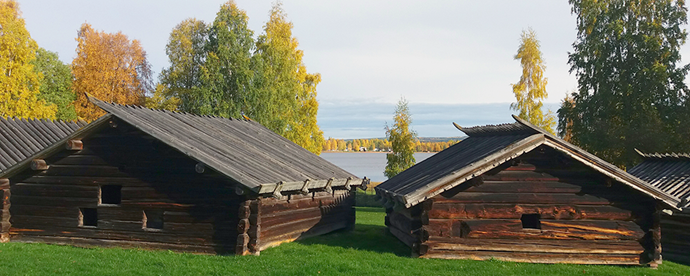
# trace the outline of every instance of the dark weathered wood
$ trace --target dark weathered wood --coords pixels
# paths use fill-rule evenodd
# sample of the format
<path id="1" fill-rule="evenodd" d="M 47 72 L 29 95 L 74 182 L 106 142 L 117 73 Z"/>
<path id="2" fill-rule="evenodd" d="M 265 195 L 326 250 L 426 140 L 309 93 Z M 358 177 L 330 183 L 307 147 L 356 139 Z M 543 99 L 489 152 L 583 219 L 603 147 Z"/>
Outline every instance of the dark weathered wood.
<path id="1" fill-rule="evenodd" d="M 612 206 L 571 205 L 551 204 L 499 204 L 471 203 L 437 202 L 432 210 L 429 211 L 429 217 L 435 219 L 470 219 L 474 218 L 491 219 L 519 219 L 524 214 L 540 214 L 542 219 L 563 219 L 567 220 L 582 219 L 625 220 L 633 220 L 637 218 L 633 211 Z"/>
<path id="2" fill-rule="evenodd" d="M 619 241 L 617 240 L 533 240 L 499 239 L 477 239 L 455 238 L 433 238 L 426 242 L 430 250 L 483 251 L 527 252 L 560 253 L 599 254 L 641 254 L 646 250 L 638 241 L 628 240 Z"/>
<path id="3" fill-rule="evenodd" d="M 489 260 L 494 259 L 504 261 L 519 262 L 542 263 L 590 264 L 627 265 L 640 265 L 640 259 L 638 255 L 626 254 L 586 254 L 554 253 L 526 252 L 519 253 L 509 252 L 464 251 L 454 250 L 434 250 L 430 249 L 425 255 L 419 256 L 423 258 L 456 259 Z"/>
<path id="4" fill-rule="evenodd" d="M 279 235 L 273 236 L 263 240 L 260 247 L 260 250 L 264 250 L 268 248 L 274 247 L 286 242 L 290 242 L 315 236 L 321 235 L 335 231 L 340 229 L 344 229 L 348 227 L 348 223 L 345 221 L 336 221 L 326 224 L 319 224 L 313 227 L 306 229 L 299 229 L 291 232 L 287 232 Z"/>
<path id="5" fill-rule="evenodd" d="M 532 193 L 484 193 L 462 192 L 448 199 L 441 197 L 437 197 L 432 200 L 438 203 L 452 202 L 463 203 L 517 203 L 540 204 L 560 204 L 571 205 L 575 204 L 586 205 L 609 205 L 612 203 L 608 199 L 587 194 L 581 195 L 566 193 L 544 193 L 540 194 Z"/>
<path id="6" fill-rule="evenodd" d="M 99 193 L 99 189 L 98 186 L 53 185 L 39 184 L 17 183 L 12 187 L 13 195 L 20 196 L 36 196 L 59 197 L 68 197 L 89 198 L 98 197 Z"/>
<path id="7" fill-rule="evenodd" d="M 398 229 L 394 227 L 390 227 L 388 228 L 391 234 L 397 238 L 403 243 L 409 247 L 412 248 L 415 243 L 419 242 L 419 240 L 413 236 Z"/>
<path id="8" fill-rule="evenodd" d="M 240 256 L 247 255 L 251 254 L 249 250 L 248 245 L 250 239 L 248 235 L 245 233 L 241 233 L 243 234 L 239 234 L 237 238 L 237 242 L 235 254 Z"/>
<path id="9" fill-rule="evenodd" d="M 13 226 L 10 230 L 10 234 L 14 237 L 47 236 L 78 237 L 94 239 L 129 240 L 134 242 L 139 241 L 147 241 L 177 244 L 198 245 L 208 245 L 210 246 L 227 243 L 232 243 L 234 251 L 234 245 L 237 235 L 234 231 L 222 232 L 187 232 L 183 234 L 166 231 L 150 232 L 140 228 L 132 231 L 108 229 L 104 229 L 97 227 L 92 228 L 82 227 L 68 227 L 56 226 L 49 229 L 44 227 L 22 228 Z"/>
<path id="10" fill-rule="evenodd" d="M 20 196 L 12 196 L 12 202 L 18 205 L 50 206 L 73 207 L 96 207 L 98 204 L 98 198 L 83 198 L 61 197 L 34 196 Z"/>
<path id="11" fill-rule="evenodd" d="M 600 185 L 599 189 L 588 187 L 577 184 L 551 181 L 536 181 L 532 182 L 518 181 L 486 181 L 482 184 L 477 186 L 473 186 L 464 191 L 467 192 L 498 193 L 574 193 L 572 194 L 583 192 L 583 190 L 588 192 L 595 191 L 606 191 L 606 187 Z"/>
<path id="12" fill-rule="evenodd" d="M 22 236 L 20 237 L 12 237 L 12 241 L 23 242 L 37 242 L 55 244 L 61 244 L 85 247 L 91 247 L 95 246 L 102 247 L 139 248 L 143 248 L 159 250 L 171 250 L 183 252 L 210 254 L 217 254 L 217 246 L 203 246 L 188 244 L 177 244 L 166 242 L 137 241 L 100 239 L 76 237 L 44 236 Z"/>
<path id="13" fill-rule="evenodd" d="M 661 217 L 661 213 L 664 207 L 659 204 L 656 209 L 653 215 L 652 222 L 652 226 L 650 230 L 651 234 L 652 243 L 653 247 L 651 259 L 650 266 L 655 267 L 662 262 L 661 258 L 662 252 L 662 238 Z"/>
<path id="14" fill-rule="evenodd" d="M 415 220 L 411 219 L 404 215 L 397 212 L 393 212 L 386 217 L 390 225 L 404 232 L 411 234 L 419 230 L 422 226 L 421 220 Z"/>
<path id="15" fill-rule="evenodd" d="M 559 181 L 558 177 L 545 173 L 541 172 L 527 171 L 502 171 L 494 175 L 484 174 L 484 181 Z"/>
<path id="16" fill-rule="evenodd" d="M 237 228 L 237 232 L 240 233 L 245 233 L 249 230 L 250 224 L 248 219 L 241 219 L 238 224 Z"/>
<path id="17" fill-rule="evenodd" d="M 523 229 L 521 220 L 488 219 L 482 220 L 459 220 L 431 219 L 429 225 L 423 226 L 425 236 L 432 237 L 455 237 L 478 238 L 499 238 L 506 239 L 510 238 L 523 239 L 575 239 L 598 240 L 639 240 L 644 236 L 644 232 L 635 222 L 613 221 L 589 220 L 558 221 L 554 220 L 541 220 L 541 229 Z"/>

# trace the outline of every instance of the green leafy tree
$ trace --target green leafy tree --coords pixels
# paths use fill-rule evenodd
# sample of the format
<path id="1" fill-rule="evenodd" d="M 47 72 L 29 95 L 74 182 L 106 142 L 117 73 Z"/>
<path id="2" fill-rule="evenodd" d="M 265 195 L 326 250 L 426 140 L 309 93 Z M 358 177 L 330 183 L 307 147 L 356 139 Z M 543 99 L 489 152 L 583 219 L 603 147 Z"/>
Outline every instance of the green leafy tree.
<path id="1" fill-rule="evenodd" d="M 540 44 L 535 32 L 531 28 L 527 31 L 523 31 L 521 35 L 521 43 L 513 59 L 520 60 L 522 68 L 522 74 L 518 83 L 512 86 L 517 102 L 511 104 L 511 108 L 519 112 L 519 117 L 551 133 L 554 133 L 556 118 L 550 110 L 546 115 L 542 111 L 543 105 L 542 100 L 548 97 L 546 90 L 547 80 L 544 76 L 544 72 L 546 68 L 542 59 L 542 53 L 540 50 Z"/>
<path id="2" fill-rule="evenodd" d="M 252 61 L 255 73 L 254 84 L 254 90 L 247 99 L 249 104 L 247 112 L 251 118 L 255 119 L 270 129 L 316 154 L 320 153 L 324 139 L 316 118 L 318 107 L 316 87 L 321 80 L 320 74 L 307 74 L 306 67 L 302 62 L 303 52 L 297 49 L 298 45 L 297 39 L 292 36 L 292 23 L 287 21 L 287 17 L 279 2 L 272 8 L 269 20 L 264 27 L 264 33 L 258 38 L 257 49 Z"/>
<path id="3" fill-rule="evenodd" d="M 622 167 L 633 165 L 637 157 L 634 148 L 649 152 L 674 151 L 687 151 L 690 146 L 683 135 L 679 135 L 682 125 L 689 120 L 687 111 L 681 110 L 687 103 L 688 90 L 684 82 L 689 66 L 677 66 L 681 59 L 679 50 L 688 35 L 682 26 L 688 22 L 684 1 L 578 0 L 569 0 L 573 13 L 577 15 L 577 38 L 574 44 L 574 52 L 569 54 L 569 62 L 578 79 L 578 91 L 572 94 L 572 100 L 564 100 L 559 111 L 559 132 L 561 136 L 569 134 L 572 142 L 597 155 Z"/>
<path id="4" fill-rule="evenodd" d="M 387 164 L 384 173 L 386 177 L 391 178 L 415 164 L 414 152 L 417 135 L 414 131 L 410 130 L 410 126 L 412 122 L 411 115 L 408 106 L 408 102 L 403 98 L 397 104 L 394 116 L 394 123 L 393 127 L 386 126 L 386 135 L 387 139 L 391 144 L 391 148 L 392 152 L 387 154 Z"/>
<path id="5" fill-rule="evenodd" d="M 36 59 L 32 62 L 34 66 L 34 71 L 41 77 L 40 86 L 40 93 L 38 97 L 48 103 L 57 105 L 56 119 L 69 121 L 78 119 L 72 102 L 77 98 L 71 88 L 72 84 L 72 75 L 70 67 L 66 64 L 59 60 L 58 54 L 39 47 L 36 53 Z"/>
<path id="6" fill-rule="evenodd" d="M 24 20 L 21 15 L 17 2 L 12 0 L 2 0 L 0 6 L 0 117 L 8 117 L 13 116 L 25 118 L 47 118 L 54 119 L 57 108 L 54 104 L 47 103 L 39 97 L 41 83 L 40 76 L 34 69 L 33 61 L 36 57 L 37 45 L 26 29 Z"/>
<path id="7" fill-rule="evenodd" d="M 250 87 L 253 76 L 250 66 L 252 53 L 255 45 L 252 31 L 247 27 L 248 17 L 244 11 L 238 8 L 232 0 L 222 5 L 209 31 L 209 38 L 206 47 L 207 54 L 203 72 L 204 90 L 202 114 L 210 114 L 228 117 L 239 117 L 246 109 L 248 105 L 246 101 L 247 95 L 251 92 Z"/>
<path id="8" fill-rule="evenodd" d="M 166 48 L 166 53 L 169 59 L 170 66 L 162 70 L 160 77 L 160 83 L 165 87 L 157 87 L 151 99 L 147 99 L 147 105 L 155 106 L 169 101 L 176 102 L 179 106 L 174 107 L 183 111 L 200 114 L 203 108 L 209 110 L 212 108 L 201 107 L 210 103 L 202 93 L 204 84 L 202 80 L 203 70 L 207 53 L 205 48 L 208 42 L 208 29 L 205 23 L 199 20 L 193 19 L 186 19 L 177 25 L 171 32 Z"/>
<path id="9" fill-rule="evenodd" d="M 173 29 L 166 49 L 171 65 L 161 73 L 161 83 L 164 87 L 158 89 L 147 102 L 153 106 L 158 106 L 169 100 L 179 99 L 179 110 L 198 114 L 237 117 L 244 115 L 318 155 L 321 151 L 324 138 L 316 119 L 318 108 L 316 86 L 321 80 L 321 75 L 308 73 L 302 61 L 303 52 L 297 49 L 298 43 L 292 35 L 292 27 L 280 5 L 276 4 L 271 10 L 270 17 L 257 41 L 253 40 L 253 33 L 247 26 L 248 17 L 232 0 L 221 6 L 212 25 L 206 25 L 202 22 L 194 19 L 185 20 Z"/>
<path id="10" fill-rule="evenodd" d="M 179 108 L 181 101 L 178 97 L 170 95 L 173 93 L 170 93 L 165 85 L 158 83 L 153 93 L 153 95 L 151 95 L 145 99 L 145 106 L 148 108 L 165 110 L 174 111 L 179 111 Z"/>

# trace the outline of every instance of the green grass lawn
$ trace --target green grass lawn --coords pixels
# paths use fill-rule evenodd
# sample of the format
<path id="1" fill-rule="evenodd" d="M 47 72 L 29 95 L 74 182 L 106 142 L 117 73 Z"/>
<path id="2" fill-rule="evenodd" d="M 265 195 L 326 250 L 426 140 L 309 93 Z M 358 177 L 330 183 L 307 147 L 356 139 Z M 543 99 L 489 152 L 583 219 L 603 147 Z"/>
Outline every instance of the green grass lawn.
<path id="1" fill-rule="evenodd" d="M 585 265 L 553 265 L 514 263 L 497 261 L 445 260 L 411 259 L 409 249 L 387 233 L 383 223 L 384 212 L 377 208 L 358 207 L 356 228 L 350 232 L 340 232 L 283 245 L 263 251 L 260 256 L 215 256 L 186 254 L 163 251 L 131 250 L 112 248 L 81 248 L 53 245 L 12 243 L 0 244 L 0 275 L 48 275 L 61 274 L 84 275 L 474 275 L 662 275 L 690 275 L 690 267 L 666 261 L 656 270 L 643 267 L 595 266 Z"/>

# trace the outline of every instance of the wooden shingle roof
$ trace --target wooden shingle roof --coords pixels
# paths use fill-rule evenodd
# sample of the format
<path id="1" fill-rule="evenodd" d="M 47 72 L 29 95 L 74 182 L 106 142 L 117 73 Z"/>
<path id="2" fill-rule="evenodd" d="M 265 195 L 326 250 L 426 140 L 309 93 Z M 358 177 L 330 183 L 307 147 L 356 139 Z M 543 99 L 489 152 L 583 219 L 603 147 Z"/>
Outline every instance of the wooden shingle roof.
<path id="1" fill-rule="evenodd" d="M 66 122 L 57 120 L 35 119 L 5 118 L 0 117 L 0 173 L 5 171 L 21 162 L 31 158 L 39 152 L 63 139 L 88 124 L 83 121 Z"/>
<path id="2" fill-rule="evenodd" d="M 632 168 L 627 172 L 647 182 L 653 186 L 667 193 L 672 196 L 680 198 L 683 202 L 683 208 L 690 208 L 689 200 L 690 202 L 690 154 L 684 153 L 646 154 L 638 151 L 639 154 L 644 158 L 643 162 Z"/>
<path id="3" fill-rule="evenodd" d="M 233 119 L 211 116 L 201 116 L 184 113 L 150 109 L 137 106 L 127 106 L 105 102 L 89 96 L 90 101 L 115 117 L 129 124 L 210 168 L 233 179 L 255 193 L 280 195 L 281 191 L 295 191 L 342 186 L 357 186 L 362 184 L 363 180 L 346 171 L 253 121 L 241 119 Z"/>
<path id="4" fill-rule="evenodd" d="M 512 124 L 495 125 L 467 128 L 459 128 L 470 137 L 430 157 L 377 186 L 376 192 L 388 205 L 397 204 L 408 208 L 468 181 L 502 164 L 534 149 L 542 145 L 550 147 L 615 180 L 631 187 L 663 202 L 673 208 L 678 208 L 681 200 L 674 196 L 670 195 L 609 163 L 513 115 L 516 122 Z"/>

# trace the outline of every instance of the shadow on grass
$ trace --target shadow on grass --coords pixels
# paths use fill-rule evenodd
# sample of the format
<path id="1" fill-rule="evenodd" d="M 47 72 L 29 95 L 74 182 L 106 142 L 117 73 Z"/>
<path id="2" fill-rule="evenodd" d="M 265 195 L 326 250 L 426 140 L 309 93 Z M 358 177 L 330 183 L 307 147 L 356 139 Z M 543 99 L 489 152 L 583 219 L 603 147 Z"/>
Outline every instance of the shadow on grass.
<path id="1" fill-rule="evenodd" d="M 301 244 L 308 245 L 318 244 L 370 251 L 380 253 L 390 253 L 402 257 L 410 257 L 411 253 L 411 249 L 406 246 L 388 232 L 387 228 L 382 226 L 368 225 L 357 224 L 354 230 L 349 231 L 345 230 L 340 230 L 324 235 L 305 239 L 296 242 Z"/>
<path id="2" fill-rule="evenodd" d="M 357 221 L 354 229 L 349 231 L 345 230 L 340 230 L 324 235 L 297 241 L 298 243 L 306 245 L 318 244 L 370 251 L 380 253 L 390 253 L 402 257 L 411 257 L 411 249 L 398 240 L 398 239 L 389 233 L 387 228 L 383 224 L 385 214 L 382 208 L 361 207 L 357 207 Z"/>

